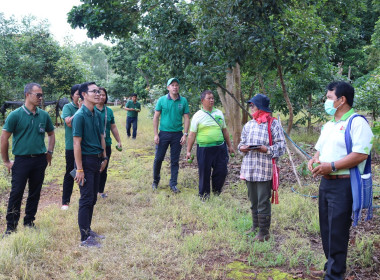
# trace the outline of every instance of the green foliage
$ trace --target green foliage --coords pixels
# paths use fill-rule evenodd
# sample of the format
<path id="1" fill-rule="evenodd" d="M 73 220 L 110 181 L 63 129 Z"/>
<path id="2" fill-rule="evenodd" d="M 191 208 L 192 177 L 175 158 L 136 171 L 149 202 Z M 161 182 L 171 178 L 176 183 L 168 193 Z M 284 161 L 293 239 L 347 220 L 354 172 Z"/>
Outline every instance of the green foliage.
<path id="1" fill-rule="evenodd" d="M 241 65 L 241 74 L 243 101 L 258 92 L 266 93 L 271 99 L 272 109 L 289 115 L 289 106 L 284 99 L 284 90 L 280 82 L 281 74 L 295 114 L 301 113 L 302 117 L 298 119 L 296 125 L 307 124 L 310 130 L 314 122 L 322 121 L 325 117 L 321 100 L 325 92 L 325 87 L 330 81 L 347 76 L 349 65 L 351 69 L 351 75 L 347 80 L 356 79 L 378 67 L 378 29 L 375 25 L 379 15 L 379 8 L 374 1 L 368 0 L 342 2 L 337 0 L 299 1 L 250 1 L 246 0 L 232 1 L 225 0 L 215 1 L 187 1 L 147 0 L 137 4 L 137 1 L 96 1 L 84 0 L 82 5 L 73 8 L 69 15 L 69 21 L 73 27 L 87 28 L 90 38 L 102 35 L 120 40 L 108 53 L 110 65 L 117 75 L 109 84 L 114 89 L 113 93 L 119 97 L 135 91 L 145 100 L 148 96 L 148 91 L 155 85 L 163 86 L 168 77 L 175 76 L 181 80 L 181 90 L 192 103 L 198 104 L 197 94 L 204 89 L 216 90 L 215 81 L 224 83 L 227 70 L 237 62 Z M 371 92 L 375 92 L 379 82 L 375 81 Z M 365 106 L 371 106 L 366 98 Z"/>
<path id="2" fill-rule="evenodd" d="M 55 100 L 64 93 L 68 93 L 70 88 L 73 84 L 83 82 L 88 71 L 85 68 L 83 64 L 70 49 L 59 46 L 58 42 L 54 40 L 49 32 L 47 23 L 45 21 L 37 22 L 34 17 L 25 17 L 20 23 L 13 19 L 5 19 L 2 13 L 0 15 L 0 47 L 0 103 L 6 100 L 18 100 L 23 99 L 23 89 L 26 83 L 33 82 L 41 84 L 43 88 L 45 96 L 45 100 Z"/>
<path id="3" fill-rule="evenodd" d="M 373 123 L 375 124 L 374 125 L 372 129 L 374 135 L 373 148 L 376 152 L 378 154 L 380 154 L 380 122 L 378 121 Z"/>
<path id="4" fill-rule="evenodd" d="M 372 114 L 373 120 L 376 121 L 380 114 L 380 100 L 379 96 L 380 88 L 380 67 L 366 75 L 362 77 L 355 82 L 356 87 L 355 100 L 355 105 L 358 109 L 368 111 Z"/>

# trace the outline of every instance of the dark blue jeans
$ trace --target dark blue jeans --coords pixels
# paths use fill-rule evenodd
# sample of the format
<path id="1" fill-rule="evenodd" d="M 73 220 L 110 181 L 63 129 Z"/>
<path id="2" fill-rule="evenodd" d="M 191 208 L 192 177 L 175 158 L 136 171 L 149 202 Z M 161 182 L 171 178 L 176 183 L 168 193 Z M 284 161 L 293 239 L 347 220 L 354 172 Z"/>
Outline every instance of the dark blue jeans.
<path id="1" fill-rule="evenodd" d="M 319 190 L 319 211 L 320 229 L 323 248 L 327 261 L 325 265 L 325 270 L 326 272 L 325 279 L 329 279 L 340 280 L 344 279 L 344 274 L 346 270 L 346 262 L 349 237 L 349 230 L 351 226 L 352 202 L 353 204 L 350 178 L 345 179 L 327 180 L 322 177 Z"/>
<path id="2" fill-rule="evenodd" d="M 44 153 L 43 155 L 36 157 L 15 156 L 15 160 L 12 169 L 12 186 L 9 199 L 6 218 L 7 222 L 7 230 L 13 231 L 16 230 L 20 216 L 21 205 L 26 184 L 28 180 L 29 187 L 25 210 L 24 225 L 33 225 L 37 211 L 42 186 L 44 179 L 47 162 L 46 156 Z"/>
<path id="3" fill-rule="evenodd" d="M 131 126 L 133 123 L 133 131 L 132 138 L 136 138 L 137 132 L 137 126 L 138 118 L 136 117 L 131 117 L 127 116 L 126 127 L 127 132 L 127 136 L 129 137 L 131 136 L 130 129 L 131 131 Z"/>
<path id="4" fill-rule="evenodd" d="M 107 171 L 111 155 L 112 151 L 111 146 L 106 146 L 106 154 L 108 158 L 107 164 L 105 168 L 100 174 L 100 179 L 99 188 L 98 192 L 100 193 L 104 193 L 105 186 L 107 179 Z"/>
<path id="5" fill-rule="evenodd" d="M 209 147 L 201 147 L 197 146 L 197 156 L 199 175 L 199 196 L 208 196 L 210 193 L 210 175 L 212 180 L 212 191 L 216 194 L 220 194 L 226 178 L 227 174 L 227 170 L 228 156 L 225 143 L 224 145 Z"/>
<path id="6" fill-rule="evenodd" d="M 179 161 L 182 145 L 179 143 L 183 135 L 182 131 L 177 132 L 173 132 L 159 131 L 159 143 L 156 147 L 155 157 L 154 161 L 153 170 L 153 177 L 154 183 L 158 184 L 160 180 L 160 172 L 163 161 L 167 150 L 170 144 L 171 175 L 171 177 L 169 185 L 172 187 L 177 185 L 178 172 L 179 168 Z"/>
<path id="7" fill-rule="evenodd" d="M 80 231 L 81 237 L 81 242 L 87 239 L 90 233 L 94 206 L 97 200 L 97 195 L 99 187 L 100 172 L 99 172 L 101 161 L 101 159 L 97 157 L 85 155 L 82 155 L 82 163 L 86 181 L 82 187 L 80 187 L 79 212 L 78 210 L 78 223 Z"/>
<path id="8" fill-rule="evenodd" d="M 62 201 L 62 205 L 69 205 L 73 189 L 74 181 L 73 177 L 69 174 L 74 168 L 74 151 L 72 150 L 65 150 L 66 167 L 66 171 L 64 176 L 63 185 Z"/>

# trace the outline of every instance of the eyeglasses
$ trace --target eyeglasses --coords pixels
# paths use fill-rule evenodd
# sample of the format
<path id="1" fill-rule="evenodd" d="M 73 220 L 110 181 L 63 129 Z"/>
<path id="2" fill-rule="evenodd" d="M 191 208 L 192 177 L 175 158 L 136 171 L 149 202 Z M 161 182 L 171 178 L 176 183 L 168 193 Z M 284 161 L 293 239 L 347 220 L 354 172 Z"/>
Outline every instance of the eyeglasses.
<path id="1" fill-rule="evenodd" d="M 100 90 L 92 90 L 87 92 L 91 92 L 95 94 L 100 94 Z"/>
<path id="2" fill-rule="evenodd" d="M 31 93 L 33 92 L 29 93 L 32 94 L 36 96 L 38 98 L 43 98 L 43 94 L 41 93 Z"/>

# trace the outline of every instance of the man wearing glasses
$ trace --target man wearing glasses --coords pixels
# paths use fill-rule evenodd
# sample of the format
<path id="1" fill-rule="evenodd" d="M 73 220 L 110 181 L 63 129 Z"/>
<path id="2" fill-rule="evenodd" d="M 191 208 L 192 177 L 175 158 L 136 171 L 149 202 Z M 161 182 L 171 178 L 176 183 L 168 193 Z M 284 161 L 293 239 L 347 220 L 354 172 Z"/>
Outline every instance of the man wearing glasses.
<path id="1" fill-rule="evenodd" d="M 6 218 L 7 222 L 7 227 L 5 235 L 10 234 L 16 230 L 20 216 L 20 209 L 27 180 L 29 183 L 29 190 L 25 209 L 24 226 L 34 228 L 34 221 L 37 210 L 46 167 L 51 164 L 55 141 L 54 127 L 51 119 L 47 112 L 39 108 L 43 97 L 43 92 L 41 86 L 36 83 L 29 83 L 24 87 L 25 103 L 26 104 L 10 113 L 5 122 L 1 137 L 1 153 L 2 159 L 9 172 L 12 172 L 12 186 L 9 199 Z M 15 156 L 14 161 L 10 161 L 8 153 L 9 139 L 12 134 L 12 152 Z M 48 149 L 46 149 L 44 138 L 46 132 L 48 135 Z"/>
<path id="2" fill-rule="evenodd" d="M 100 92 L 97 86 L 94 82 L 87 82 L 80 85 L 79 90 L 80 98 L 84 101 L 81 107 L 76 113 L 72 121 L 72 125 L 74 152 L 76 170 L 76 174 L 74 179 L 79 185 L 80 189 L 80 193 L 78 217 L 78 221 L 81 237 L 81 246 L 90 247 L 100 247 L 99 239 L 105 238 L 91 230 L 91 224 L 93 213 L 95 203 L 96 204 L 99 185 L 100 174 L 106 166 L 108 159 L 106 156 L 104 128 L 100 112 L 94 109 L 95 105 L 100 102 Z"/>

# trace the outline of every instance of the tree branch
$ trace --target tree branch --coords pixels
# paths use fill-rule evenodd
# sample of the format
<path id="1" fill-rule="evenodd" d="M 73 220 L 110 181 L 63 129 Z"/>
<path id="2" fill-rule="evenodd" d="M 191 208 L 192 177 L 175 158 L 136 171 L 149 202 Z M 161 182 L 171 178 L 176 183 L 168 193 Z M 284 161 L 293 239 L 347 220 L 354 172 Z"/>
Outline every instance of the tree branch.
<path id="1" fill-rule="evenodd" d="M 247 113 L 250 117 L 252 120 L 252 117 L 250 113 L 244 108 L 236 98 L 235 96 L 219 83 L 214 81 L 212 82 L 223 90 L 223 92 L 224 92 L 230 95 L 242 110 Z"/>

